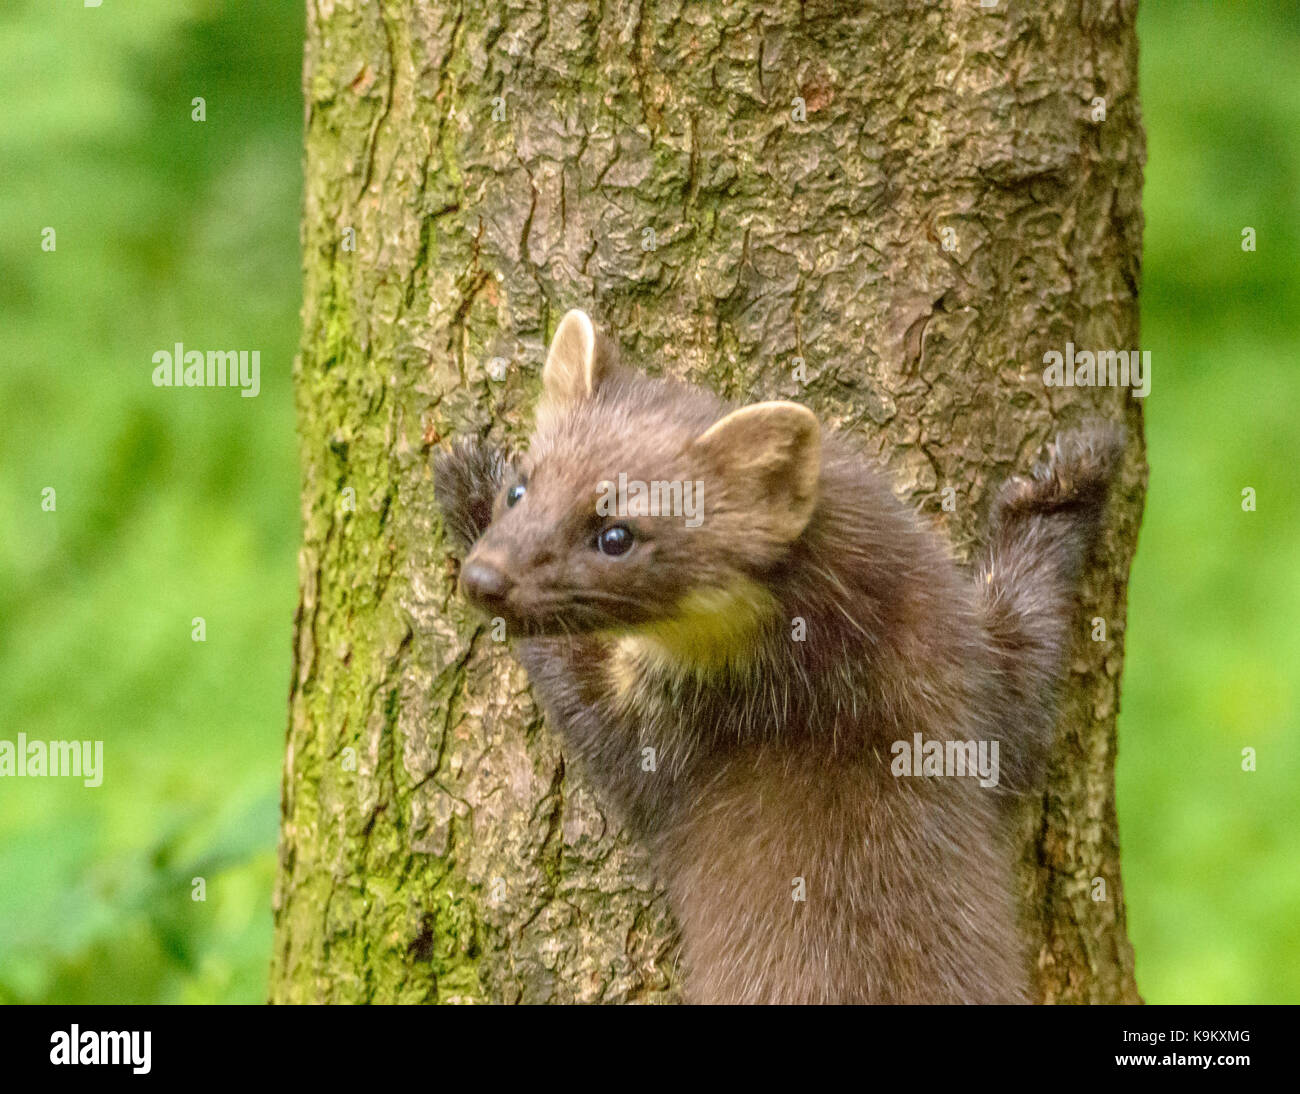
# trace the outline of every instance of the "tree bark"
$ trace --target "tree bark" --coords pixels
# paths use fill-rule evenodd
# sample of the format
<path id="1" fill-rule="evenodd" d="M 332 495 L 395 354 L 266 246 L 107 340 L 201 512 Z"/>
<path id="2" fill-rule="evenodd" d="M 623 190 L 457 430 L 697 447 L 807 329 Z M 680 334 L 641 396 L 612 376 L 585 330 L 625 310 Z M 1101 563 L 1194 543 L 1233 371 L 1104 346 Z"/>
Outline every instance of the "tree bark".
<path id="1" fill-rule="evenodd" d="M 1128 421 L 1131 454 L 1082 595 L 1076 648 L 1048 792 L 1026 808 L 1023 887 L 1042 1001 L 1137 1002 L 1120 879 L 1113 779 L 1127 580 L 1145 488 L 1140 403 L 1124 389 L 1044 386 L 1043 353 L 1056 348 L 1137 348 L 1143 137 L 1138 109 L 1134 2 L 1087 0 L 835 3 L 750 0 L 724 6 L 650 2 L 455 4 L 442 0 L 309 0 L 305 85 L 304 333 L 297 377 L 303 468 L 303 531 L 271 988 L 273 1002 L 677 1000 L 672 918 L 639 850 L 617 831 L 540 720 L 519 667 L 457 597 L 432 498 L 429 453 L 456 433 L 488 433 L 517 446 L 528 434 L 546 341 L 567 307 L 588 309 L 638 367 L 704 384 L 737 401 L 794 397 L 884 457 L 904 494 L 942 525 L 963 556 L 979 541 L 989 492 L 1067 422 L 1095 415 Z M 1090 641 L 1093 618 L 1105 620 L 1105 641 Z"/>

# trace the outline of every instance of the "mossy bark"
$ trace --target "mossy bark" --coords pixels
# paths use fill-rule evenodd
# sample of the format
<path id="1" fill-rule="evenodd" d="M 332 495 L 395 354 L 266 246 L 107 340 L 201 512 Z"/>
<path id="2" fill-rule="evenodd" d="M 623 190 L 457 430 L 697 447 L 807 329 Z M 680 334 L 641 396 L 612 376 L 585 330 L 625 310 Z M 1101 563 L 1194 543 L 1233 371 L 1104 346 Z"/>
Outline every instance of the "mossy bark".
<path id="1" fill-rule="evenodd" d="M 303 462 L 303 545 L 286 763 L 271 999 L 278 1002 L 673 1000 L 679 997 L 671 917 L 639 850 L 618 833 L 540 720 L 519 667 L 457 598 L 432 499 L 429 452 L 455 433 L 482 432 L 516 444 L 527 434 L 546 340 L 565 309 L 581 305 L 617 337 L 633 364 L 709 386 L 734 399 L 797 398 L 886 458 L 902 492 L 943 525 L 961 554 L 977 543 L 989 491 L 1066 422 L 1097 414 L 1129 422 L 1132 456 L 1082 597 L 1076 651 L 1049 790 L 1028 808 L 1023 878 L 1041 999 L 1054 1002 L 1136 1001 L 1120 878 L 1113 782 L 1127 579 L 1145 488 L 1140 404 L 1124 390 L 1044 387 L 1042 355 L 1052 348 L 1137 348 L 1143 142 L 1136 92 L 1135 4 L 1120 0 L 996 4 L 934 2 L 530 3 L 455 6 L 440 0 L 308 0 L 304 332 L 297 379 Z M 1090 641 L 1092 618 L 1105 619 L 1105 641 Z"/>

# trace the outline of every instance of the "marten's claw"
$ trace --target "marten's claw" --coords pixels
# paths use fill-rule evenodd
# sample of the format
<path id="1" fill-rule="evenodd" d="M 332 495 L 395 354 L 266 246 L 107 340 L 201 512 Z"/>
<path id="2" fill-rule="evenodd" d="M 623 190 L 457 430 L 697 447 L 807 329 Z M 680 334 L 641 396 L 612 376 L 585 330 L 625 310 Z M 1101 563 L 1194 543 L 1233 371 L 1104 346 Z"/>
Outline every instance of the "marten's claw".
<path id="1" fill-rule="evenodd" d="M 434 481 L 435 497 L 442 514 L 443 524 L 449 545 L 454 555 L 463 556 L 488 527 L 492 518 L 494 500 L 503 482 L 507 461 L 501 450 L 476 438 L 458 438 L 449 449 L 439 452 L 434 461 Z"/>

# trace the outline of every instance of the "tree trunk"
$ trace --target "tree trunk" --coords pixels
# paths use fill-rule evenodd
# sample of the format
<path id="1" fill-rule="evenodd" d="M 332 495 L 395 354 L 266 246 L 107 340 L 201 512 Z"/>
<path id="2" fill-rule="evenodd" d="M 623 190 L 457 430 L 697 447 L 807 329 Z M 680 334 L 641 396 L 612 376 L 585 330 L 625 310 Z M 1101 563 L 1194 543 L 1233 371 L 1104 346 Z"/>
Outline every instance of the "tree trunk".
<path id="1" fill-rule="evenodd" d="M 687 379 L 740 401 L 793 397 L 885 457 L 903 493 L 942 524 L 962 555 L 978 543 L 990 488 L 1030 461 L 1063 422 L 1099 415 L 1129 422 L 1131 455 L 1083 594 L 1074 660 L 1048 792 L 1028 808 L 1023 884 L 1044 1002 L 1137 1002 L 1120 879 L 1113 782 L 1126 584 L 1144 497 L 1140 403 L 1122 388 L 1045 387 L 1042 355 L 1053 348 L 1137 348 L 1143 142 L 1136 92 L 1135 3 L 1052 0 L 1034 4 L 769 2 L 452 5 L 442 1 L 310 0 L 306 63 L 305 327 L 297 377 L 303 461 L 303 534 L 271 991 L 274 1002 L 677 1000 L 672 918 L 639 850 L 615 829 L 538 717 L 521 669 L 457 598 L 431 495 L 430 450 L 456 433 L 487 432 L 517 445 L 528 433 L 547 339 L 567 307 L 588 309 L 638 367 Z M 1105 640 L 1090 640 L 1094 617 L 1105 621 Z"/>

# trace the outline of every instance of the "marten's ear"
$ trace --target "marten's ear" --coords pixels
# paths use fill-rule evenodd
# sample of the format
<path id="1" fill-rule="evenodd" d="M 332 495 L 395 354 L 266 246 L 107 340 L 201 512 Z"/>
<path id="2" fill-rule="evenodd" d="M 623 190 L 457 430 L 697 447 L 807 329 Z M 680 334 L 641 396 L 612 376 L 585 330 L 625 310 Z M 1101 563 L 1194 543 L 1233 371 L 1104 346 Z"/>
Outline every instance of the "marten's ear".
<path id="1" fill-rule="evenodd" d="M 589 397 L 595 393 L 607 369 L 607 354 L 603 352 L 600 340 L 589 316 L 581 310 L 570 310 L 562 319 L 553 338 L 543 372 L 543 396 L 546 401 L 557 406 Z"/>
<path id="2" fill-rule="evenodd" d="M 805 528 L 816 504 L 821 464 L 820 428 L 814 413 L 800 404 L 775 400 L 742 408 L 722 418 L 692 443 L 690 451 L 719 476 L 723 496 L 745 506 L 750 517 L 774 539 L 781 542 L 792 542 Z M 714 486 L 706 481 L 706 493 Z"/>

